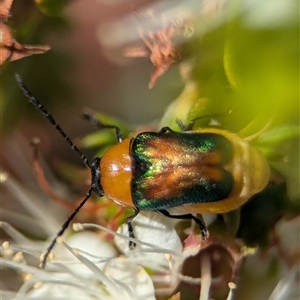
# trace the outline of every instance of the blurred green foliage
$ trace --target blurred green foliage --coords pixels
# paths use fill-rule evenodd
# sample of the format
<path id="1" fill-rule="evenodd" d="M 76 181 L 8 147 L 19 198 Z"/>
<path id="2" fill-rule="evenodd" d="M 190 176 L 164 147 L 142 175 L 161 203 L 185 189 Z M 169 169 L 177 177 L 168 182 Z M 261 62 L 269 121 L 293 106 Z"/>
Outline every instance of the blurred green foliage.
<path id="1" fill-rule="evenodd" d="M 40 119 L 33 109 L 24 99 L 23 95 L 17 87 L 14 77 L 15 72 L 19 74 L 29 87 L 34 87 L 34 92 L 48 107 L 52 107 L 59 102 L 65 105 L 70 103 L 72 92 L 63 78 L 63 74 L 72 67 L 72 59 L 70 55 L 51 48 L 49 52 L 42 55 L 35 55 L 12 62 L 6 62 L 1 67 L 1 106 L 2 124 L 3 134 L 7 133 L 21 118 L 33 118 Z M 61 35 L 67 34 L 69 27 L 67 22 L 63 16 L 47 17 L 42 13 L 30 2 L 25 1 L 21 3 L 13 3 L 11 13 L 12 17 L 8 19 L 8 24 L 12 31 L 13 37 L 22 44 L 31 45 L 41 45 L 45 44 L 45 38 L 49 33 Z M 62 1 L 53 1 L 57 3 Z"/>
<path id="2" fill-rule="evenodd" d="M 216 114 L 217 125 L 230 131 L 238 133 L 242 137 L 247 138 L 267 156 L 274 167 L 282 172 L 287 181 L 292 181 L 293 185 L 288 184 L 289 195 L 294 198 L 300 195 L 299 186 L 299 137 L 300 133 L 299 118 L 299 24 L 296 11 L 297 6 L 296 1 L 276 2 L 266 0 L 260 3 L 254 2 L 246 4 L 240 1 L 230 1 L 228 10 L 216 16 L 197 18 L 193 25 L 195 31 L 189 45 L 185 45 L 185 49 L 190 49 L 190 57 L 184 64 L 189 64 L 185 87 L 182 92 L 167 110 L 160 125 L 176 128 L 176 120 L 179 119 L 185 123 L 197 117 Z M 211 118 L 204 118 L 196 122 L 196 128 L 206 127 Z"/>
<path id="3" fill-rule="evenodd" d="M 62 10 L 69 1 L 67 0 L 54 1 L 50 0 L 35 0 L 35 2 L 38 8 L 45 14 L 51 16 L 56 16 L 61 14 Z"/>

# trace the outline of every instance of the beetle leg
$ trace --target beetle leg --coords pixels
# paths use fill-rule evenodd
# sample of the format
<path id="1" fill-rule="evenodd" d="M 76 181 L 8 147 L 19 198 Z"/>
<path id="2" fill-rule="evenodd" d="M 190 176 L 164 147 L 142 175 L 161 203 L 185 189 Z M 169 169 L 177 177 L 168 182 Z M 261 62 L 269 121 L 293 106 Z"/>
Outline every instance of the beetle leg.
<path id="1" fill-rule="evenodd" d="M 203 221 L 200 219 L 196 217 L 192 214 L 176 215 L 172 215 L 166 210 L 158 210 L 156 211 L 162 214 L 167 217 L 175 219 L 190 219 L 194 220 L 199 227 L 201 232 L 202 239 L 204 240 L 207 238 L 208 234 L 206 227 Z"/>
<path id="2" fill-rule="evenodd" d="M 221 118 L 226 116 L 227 115 L 223 112 L 218 112 L 220 113 L 214 113 L 201 116 L 197 117 L 196 117 L 188 122 L 188 124 L 184 125 L 181 120 L 177 120 L 177 122 L 182 131 L 182 132 L 192 130 L 196 122 L 200 120 L 206 119 Z"/>
<path id="3" fill-rule="evenodd" d="M 165 126 L 167 127 L 162 127 L 159 131 L 158 133 L 175 132 L 177 132 L 171 129 L 172 128 Z"/>
<path id="4" fill-rule="evenodd" d="M 128 226 L 128 233 L 130 238 L 135 238 L 133 230 L 132 221 L 138 214 L 139 213 L 139 209 L 136 207 L 134 211 L 134 214 L 128 217 L 127 216 L 126 222 Z M 129 249 L 132 250 L 135 248 L 136 244 L 132 241 L 130 239 L 129 244 Z"/>
<path id="5" fill-rule="evenodd" d="M 104 124 L 97 119 L 96 114 L 95 112 L 91 110 L 86 108 L 83 112 L 83 118 L 87 120 L 98 129 L 115 129 L 118 142 L 121 143 L 123 140 L 123 136 L 121 131 L 120 128 L 114 125 Z"/>

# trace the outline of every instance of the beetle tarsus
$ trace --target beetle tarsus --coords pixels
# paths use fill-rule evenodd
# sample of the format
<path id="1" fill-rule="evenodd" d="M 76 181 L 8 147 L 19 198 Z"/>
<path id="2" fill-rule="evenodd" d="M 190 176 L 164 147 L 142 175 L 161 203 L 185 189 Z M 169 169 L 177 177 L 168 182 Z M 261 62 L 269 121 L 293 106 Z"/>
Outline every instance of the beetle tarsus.
<path id="1" fill-rule="evenodd" d="M 196 217 L 192 214 L 176 215 L 172 215 L 166 210 L 159 210 L 157 211 L 167 217 L 175 219 L 181 219 L 194 220 L 199 227 L 201 232 L 202 239 L 204 240 L 207 238 L 208 234 L 206 227 L 203 221 L 200 219 Z"/>
<path id="2" fill-rule="evenodd" d="M 159 130 L 159 134 L 160 133 L 174 132 L 176 131 L 174 131 L 169 127 L 165 126 L 167 127 L 163 127 Z"/>
<path id="3" fill-rule="evenodd" d="M 192 130 L 196 122 L 200 120 L 206 119 L 210 120 L 208 119 L 216 118 L 216 119 L 224 117 L 227 114 L 224 112 L 220 112 L 218 113 L 213 113 L 197 117 L 196 117 L 191 120 L 185 125 L 180 121 L 177 121 L 177 122 L 179 126 L 182 130 L 182 132 Z"/>
<path id="4" fill-rule="evenodd" d="M 121 130 L 118 126 L 106 124 L 104 124 L 97 119 L 96 113 L 91 110 L 86 108 L 83 112 L 82 117 L 87 120 L 98 129 L 100 130 L 103 129 L 115 129 L 118 142 L 121 143 L 123 140 L 123 136 Z"/>

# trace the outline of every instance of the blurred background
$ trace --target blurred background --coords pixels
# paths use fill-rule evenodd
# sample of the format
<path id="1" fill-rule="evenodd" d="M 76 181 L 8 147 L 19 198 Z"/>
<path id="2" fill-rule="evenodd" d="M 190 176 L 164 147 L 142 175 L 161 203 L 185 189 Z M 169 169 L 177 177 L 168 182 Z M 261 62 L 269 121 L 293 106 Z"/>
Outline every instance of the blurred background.
<path id="1" fill-rule="evenodd" d="M 157 129 L 161 126 L 175 126 L 178 118 L 185 122 L 195 117 L 214 113 L 226 115 L 218 121 L 222 128 L 235 132 L 242 132 L 242 137 L 258 134 L 257 147 L 264 153 L 287 186 L 285 197 L 289 199 L 288 212 L 284 214 L 293 217 L 299 213 L 299 29 L 298 2 L 293 0 L 235 1 L 218 0 L 214 1 L 153 1 L 89 0 L 58 1 L 44 0 L 15 0 L 12 4 L 8 18 L 1 17 L 2 23 L 9 27 L 15 40 L 24 45 L 47 45 L 52 48 L 43 54 L 29 56 L 10 62 L 8 58 L 1 66 L 1 168 L 19 180 L 29 189 L 37 186 L 32 168 L 30 140 L 37 135 L 41 140 L 40 151 L 42 158 L 53 173 L 64 182 L 66 173 L 62 175 L 62 161 L 81 166 L 82 162 L 50 124 L 31 106 L 18 87 L 14 75 L 18 73 L 30 90 L 47 108 L 70 137 L 83 146 L 81 138 L 95 131 L 92 125 L 82 119 L 80 115 L 83 107 L 88 107 L 118 121 L 129 131 L 134 131 L 140 126 Z M 151 53 L 160 54 L 173 45 L 175 35 L 176 60 L 158 79 L 150 90 L 148 86 L 154 66 L 149 57 Z M 144 36 L 153 40 L 153 33 L 162 28 L 166 43 L 157 48 L 148 50 L 148 57 L 124 57 L 131 50 L 145 49 Z M 2 206 L 13 211 L 19 209 L 5 190 L 1 190 Z M 89 159 L 97 153 L 97 149 L 83 149 Z M 273 221 L 284 213 L 276 211 Z M 12 1 L 1 1 L 1 8 L 8 4 Z M 270 192 L 263 200 L 275 196 Z M 168 31 L 174 24 L 175 32 Z M 39 194 L 42 199 L 44 194 L 39 190 Z"/>
<path id="2" fill-rule="evenodd" d="M 41 149 L 46 158 L 58 152 L 64 157 L 76 157 L 59 136 L 27 102 L 21 94 L 14 80 L 14 74 L 19 73 L 34 95 L 48 108 L 71 137 L 78 137 L 92 131 L 91 125 L 80 118 L 81 108 L 86 107 L 117 117 L 133 129 L 137 125 L 150 123 L 161 118 L 168 104 L 181 94 L 184 89 L 184 84 L 177 64 L 171 67 L 157 81 L 153 89 L 147 89 L 153 67 L 149 58 L 128 58 L 122 54 L 130 47 L 145 45 L 140 37 L 140 32 L 147 33 L 161 27 L 165 20 L 181 19 L 193 32 L 191 40 L 181 44 L 188 59 L 192 60 L 192 78 L 199 86 L 196 97 L 209 99 L 210 112 L 233 109 L 231 118 L 224 127 L 237 132 L 256 118 L 264 119 L 256 124 L 257 130 L 272 118 L 274 123 L 297 122 L 299 110 L 298 93 L 297 17 L 294 11 L 295 1 L 278 1 L 274 5 L 269 1 L 259 4 L 255 2 L 221 1 L 142 1 L 62 1 L 54 4 L 50 1 L 13 1 L 7 23 L 15 39 L 21 44 L 34 45 L 49 45 L 51 50 L 42 55 L 34 55 L 10 63 L 6 62 L 1 68 L 1 88 L 2 140 L 12 139 L 15 132 L 20 130 L 28 138 L 35 134 L 42 139 Z"/>
<path id="3" fill-rule="evenodd" d="M 78 136 L 92 131 L 91 125 L 81 119 L 80 114 L 82 107 L 88 107 L 117 117 L 131 125 L 144 124 L 154 120 L 161 116 L 165 106 L 180 92 L 180 78 L 174 69 L 166 76 L 173 79 L 163 79 L 167 84 L 159 83 L 152 91 L 147 88 L 152 68 L 151 62 L 147 59 L 124 58 L 122 51 L 128 46 L 133 44 L 132 40 L 135 36 L 135 43 L 143 43 L 138 39 L 139 21 L 135 18 L 131 5 L 137 8 L 142 5 L 147 4 L 140 1 L 130 3 L 119 1 L 112 2 L 90 1 L 60 1 L 57 7 L 52 7 L 51 1 L 41 1 L 39 5 L 33 1 L 16 2 L 12 3 L 11 16 L 8 20 L 9 25 L 16 40 L 23 44 L 49 45 L 52 49 L 43 55 L 34 55 L 3 66 L 1 75 L 2 79 L 2 117 L 3 133 L 7 139 L 16 129 L 21 129 L 26 136 L 37 135 L 43 140 L 41 147 L 46 157 L 59 150 L 60 155 L 73 156 L 68 150 L 68 146 L 63 147 L 64 142 L 50 126 L 45 125 L 43 118 L 29 105 L 18 89 L 14 79 L 14 73 L 19 73 L 24 81 L 36 96 L 54 115 L 71 137 Z M 105 29 L 115 22 L 125 18 L 132 18 L 131 24 L 126 30 L 128 34 L 128 40 L 127 44 L 116 41 L 114 46 L 107 46 L 101 43 L 102 36 L 113 34 Z"/>

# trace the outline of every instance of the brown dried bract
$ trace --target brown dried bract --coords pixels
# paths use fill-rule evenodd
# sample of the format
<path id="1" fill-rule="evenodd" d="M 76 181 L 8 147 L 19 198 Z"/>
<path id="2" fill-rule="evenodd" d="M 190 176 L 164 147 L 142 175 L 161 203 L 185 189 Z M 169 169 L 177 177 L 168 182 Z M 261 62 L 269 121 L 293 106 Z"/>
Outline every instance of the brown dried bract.
<path id="1" fill-rule="evenodd" d="M 179 62 L 182 58 L 182 54 L 179 47 L 180 39 L 189 38 L 193 32 L 192 28 L 188 26 L 178 19 L 171 22 L 164 22 L 160 28 L 156 30 L 149 30 L 147 33 L 140 29 L 139 34 L 145 45 L 142 46 L 129 48 L 124 51 L 124 55 L 128 57 L 149 57 L 154 66 L 148 87 L 152 88 L 159 77 L 163 75 L 171 66 Z"/>
<path id="2" fill-rule="evenodd" d="M 213 231 L 208 239 L 200 242 L 200 250 L 198 254 L 189 256 L 184 263 L 182 272 L 186 278 L 199 279 L 201 280 L 201 293 L 208 297 L 201 297 L 204 299 L 214 299 L 215 294 L 222 295 L 229 294 L 229 290 L 235 288 L 238 281 L 240 267 L 246 255 L 251 255 L 250 251 L 246 252 L 243 243 L 233 237 L 220 235 Z M 196 238 L 193 232 L 185 242 L 185 247 L 184 252 L 189 253 L 188 248 L 193 249 L 198 244 L 199 246 L 199 237 Z M 191 288 L 193 286 L 186 281 L 185 286 Z M 187 287 L 182 290 L 186 294 Z"/>
<path id="3" fill-rule="evenodd" d="M 13 0 L 0 0 L 0 18 L 1 22 L 5 22 L 7 19 L 9 15 L 9 13 Z"/>
<path id="4" fill-rule="evenodd" d="M 5 23 L 9 15 L 9 11 L 13 0 L 0 0 L 0 66 L 6 61 L 12 61 L 20 59 L 24 57 L 29 56 L 35 54 L 40 54 L 44 53 L 50 49 L 50 46 L 22 45 L 15 40 L 12 35 L 9 27 Z"/>

